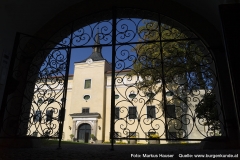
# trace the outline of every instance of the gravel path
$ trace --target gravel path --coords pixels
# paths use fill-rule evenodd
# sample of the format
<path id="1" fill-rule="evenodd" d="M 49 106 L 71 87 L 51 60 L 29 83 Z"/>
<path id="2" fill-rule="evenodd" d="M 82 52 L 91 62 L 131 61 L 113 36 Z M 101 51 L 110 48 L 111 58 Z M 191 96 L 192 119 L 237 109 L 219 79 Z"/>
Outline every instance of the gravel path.
<path id="1" fill-rule="evenodd" d="M 176 145 L 178 144 L 170 145 L 169 144 L 165 145 L 114 145 L 114 151 L 110 151 L 111 147 L 109 144 L 89 144 L 91 145 L 83 144 L 63 144 L 61 149 L 57 149 L 57 145 L 52 145 L 39 148 L 20 148 L 14 149 L 0 148 L 0 160 L 46 160 L 44 159 L 51 160 L 79 160 L 83 159 L 84 160 L 93 159 L 99 160 L 112 159 L 116 160 L 127 159 L 165 159 L 164 156 L 168 156 L 170 157 L 175 156 L 172 158 L 165 158 L 168 159 L 185 159 L 187 158 L 180 158 L 179 156 L 189 156 L 191 157 L 187 159 L 191 159 L 197 159 L 190 156 L 193 156 L 196 154 L 210 155 L 217 154 L 231 154 L 236 155 L 237 153 L 240 157 L 240 150 L 201 150 L 199 144 L 183 145 Z M 235 159 L 240 159 L 240 158 L 232 158 Z M 220 159 L 225 159 L 224 157 Z"/>

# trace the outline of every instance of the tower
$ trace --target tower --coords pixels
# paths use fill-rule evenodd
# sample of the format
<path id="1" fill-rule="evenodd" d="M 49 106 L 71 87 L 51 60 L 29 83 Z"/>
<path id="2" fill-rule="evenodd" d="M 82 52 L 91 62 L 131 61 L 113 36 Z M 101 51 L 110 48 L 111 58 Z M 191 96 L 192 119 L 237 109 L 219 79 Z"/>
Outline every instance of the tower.
<path id="1" fill-rule="evenodd" d="M 85 141 L 90 138 L 91 134 L 95 136 L 97 140 L 95 141 L 100 143 L 103 141 L 104 133 L 104 123 L 106 103 L 105 94 L 105 86 L 106 82 L 105 74 L 107 67 L 108 63 L 103 57 L 101 52 L 102 48 L 100 45 L 99 32 L 98 30 L 95 36 L 93 49 L 92 53 L 89 57 L 81 61 L 74 64 L 75 65 L 73 82 L 73 86 L 71 98 L 70 115 L 73 122 L 69 121 L 69 125 L 72 125 L 72 133 L 78 141 Z"/>

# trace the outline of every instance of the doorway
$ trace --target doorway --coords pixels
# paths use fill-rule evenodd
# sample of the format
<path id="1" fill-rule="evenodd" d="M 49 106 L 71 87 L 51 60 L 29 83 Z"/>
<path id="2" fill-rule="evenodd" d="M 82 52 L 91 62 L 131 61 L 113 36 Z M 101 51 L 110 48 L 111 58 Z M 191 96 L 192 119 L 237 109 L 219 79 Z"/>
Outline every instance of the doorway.
<path id="1" fill-rule="evenodd" d="M 85 123 L 83 124 L 81 124 L 78 128 L 78 133 L 77 140 L 80 142 L 88 143 L 90 139 L 91 131 L 91 126 L 89 124 Z"/>

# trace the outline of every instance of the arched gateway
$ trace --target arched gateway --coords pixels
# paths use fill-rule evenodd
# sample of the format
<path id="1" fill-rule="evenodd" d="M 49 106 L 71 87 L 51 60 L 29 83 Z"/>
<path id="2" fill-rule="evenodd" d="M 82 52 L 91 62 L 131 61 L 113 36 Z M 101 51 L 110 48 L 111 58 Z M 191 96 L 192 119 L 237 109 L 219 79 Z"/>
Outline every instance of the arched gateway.
<path id="1" fill-rule="evenodd" d="M 223 108 L 215 64 L 211 51 L 197 35 L 185 26 L 174 20 L 157 12 L 127 8 L 114 8 L 80 18 L 67 25 L 47 40 L 19 33 L 16 38 L 15 51 L 15 61 L 12 65 L 11 87 L 9 88 L 5 103 L 5 110 L 2 124 L 1 137 L 27 136 L 48 137 L 61 139 L 65 128 L 72 128 L 72 133 L 76 132 L 77 122 L 81 123 L 86 119 L 95 123 L 95 135 L 98 140 L 107 141 L 111 139 L 128 141 L 133 140 L 144 141 L 148 143 L 152 140 L 161 140 L 165 143 L 176 141 L 198 141 L 210 136 L 228 136 L 226 131 Z M 83 63 L 89 67 L 92 63 L 99 64 L 103 62 L 102 66 L 103 76 L 106 80 L 103 87 L 103 91 L 101 95 L 103 99 L 97 102 L 101 108 L 97 113 L 76 113 L 65 110 L 68 105 L 68 90 L 67 86 L 70 77 L 68 77 L 71 49 L 91 47 L 96 48 L 88 60 L 79 63 L 79 68 Z M 77 139 L 89 139 L 91 126 L 85 123 L 77 128 Z M 102 54 L 100 47 L 111 47 L 112 62 L 91 58 L 98 54 Z M 69 115 L 78 119 L 70 125 L 64 126 L 64 120 L 70 122 Z M 77 104 L 77 97 L 71 103 L 71 106 Z M 87 88 L 90 83 L 85 81 Z M 14 124 L 13 128 L 8 126 Z"/>

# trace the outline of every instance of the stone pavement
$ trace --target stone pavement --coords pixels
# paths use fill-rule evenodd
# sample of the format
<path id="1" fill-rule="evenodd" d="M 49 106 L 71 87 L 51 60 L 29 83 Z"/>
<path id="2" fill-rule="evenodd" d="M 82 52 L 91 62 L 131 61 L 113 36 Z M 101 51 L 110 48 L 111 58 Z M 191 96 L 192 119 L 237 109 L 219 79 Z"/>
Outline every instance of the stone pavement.
<path id="1" fill-rule="evenodd" d="M 167 159 L 187 159 L 178 157 L 180 156 L 191 157 L 191 155 L 198 154 L 210 155 L 215 154 L 231 154 L 236 155 L 237 153 L 240 157 L 240 150 L 201 150 L 199 144 L 173 144 L 151 145 L 114 145 L 114 151 L 110 151 L 111 147 L 109 144 L 62 144 L 62 149 L 57 149 L 57 145 L 51 145 L 38 148 L 10 148 L 12 149 L 6 148 L 0 148 L 0 160 L 61 160 L 86 160 L 90 159 L 97 160 L 105 160 L 112 159 L 116 160 L 129 159 L 164 159 L 166 159 L 162 157 L 170 156 L 169 157 L 175 156 L 173 158 L 165 158 Z M 240 158 L 232 158 L 235 159 L 240 159 Z M 190 159 L 196 159 L 195 157 Z M 220 159 L 226 159 L 225 157 Z"/>

